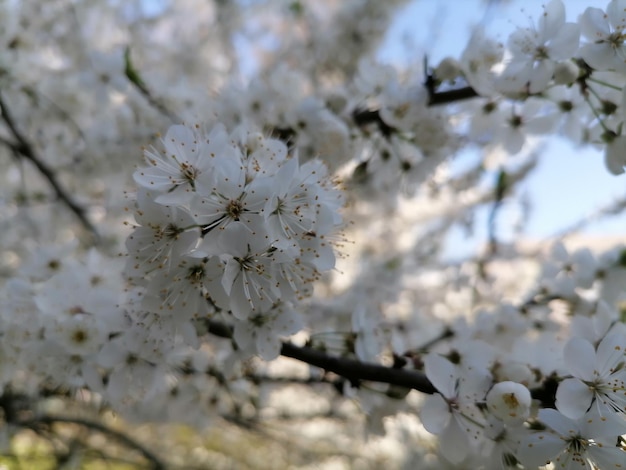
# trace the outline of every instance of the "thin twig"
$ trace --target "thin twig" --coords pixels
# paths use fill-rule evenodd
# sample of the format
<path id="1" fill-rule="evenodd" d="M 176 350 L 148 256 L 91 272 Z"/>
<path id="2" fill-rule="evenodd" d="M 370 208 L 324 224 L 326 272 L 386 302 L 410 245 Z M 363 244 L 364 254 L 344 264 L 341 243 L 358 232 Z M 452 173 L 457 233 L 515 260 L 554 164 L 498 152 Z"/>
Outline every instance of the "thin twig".
<path id="1" fill-rule="evenodd" d="M 8 107 L 0 94 L 0 112 L 4 121 L 8 127 L 16 141 L 15 143 L 11 143 L 4 140 L 2 143 L 9 146 L 12 150 L 33 163 L 37 169 L 44 177 L 48 182 L 54 191 L 58 199 L 62 201 L 75 215 L 86 229 L 98 240 L 98 232 L 87 216 L 85 208 L 75 202 L 67 191 L 58 180 L 56 174 L 39 156 L 28 139 L 20 131 Z"/>

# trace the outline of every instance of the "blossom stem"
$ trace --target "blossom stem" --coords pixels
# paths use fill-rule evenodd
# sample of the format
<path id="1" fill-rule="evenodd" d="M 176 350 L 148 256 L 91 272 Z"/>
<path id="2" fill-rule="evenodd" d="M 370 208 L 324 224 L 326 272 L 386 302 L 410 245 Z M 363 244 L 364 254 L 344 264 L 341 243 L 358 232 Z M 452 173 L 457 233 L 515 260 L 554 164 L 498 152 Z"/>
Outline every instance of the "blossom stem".
<path id="1" fill-rule="evenodd" d="M 606 126 L 603 120 L 598 111 L 595 107 L 591 102 L 588 94 L 585 94 L 585 100 L 591 109 L 593 113 L 598 120 L 601 126 L 604 130 L 605 132 L 609 132 L 609 130 Z M 590 87 L 586 88 L 591 91 L 591 92 L 595 97 L 599 99 L 596 92 Z"/>
<path id="2" fill-rule="evenodd" d="M 600 85 L 605 86 L 614 90 L 621 91 L 622 91 L 622 87 L 616 86 L 618 85 L 611 84 L 602 80 L 598 79 L 594 77 L 590 77 L 586 79 L 589 81 Z"/>

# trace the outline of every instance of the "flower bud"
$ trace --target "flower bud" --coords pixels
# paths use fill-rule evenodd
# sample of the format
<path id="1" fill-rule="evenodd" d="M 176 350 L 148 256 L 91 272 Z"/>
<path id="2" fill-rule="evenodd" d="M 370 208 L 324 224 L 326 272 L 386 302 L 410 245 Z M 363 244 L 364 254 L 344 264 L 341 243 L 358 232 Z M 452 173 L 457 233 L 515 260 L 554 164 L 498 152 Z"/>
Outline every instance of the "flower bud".
<path id="1" fill-rule="evenodd" d="M 453 81 L 460 76 L 461 72 L 461 68 L 460 64 L 456 59 L 448 57 L 443 59 L 439 64 L 435 70 L 435 76 L 438 80 L 445 81 Z"/>
<path id="2" fill-rule="evenodd" d="M 518 424 L 524 421 L 530 415 L 531 397 L 529 390 L 523 385 L 515 382 L 505 381 L 494 385 L 487 395 L 486 399 L 488 408 L 493 415 L 507 424 Z"/>

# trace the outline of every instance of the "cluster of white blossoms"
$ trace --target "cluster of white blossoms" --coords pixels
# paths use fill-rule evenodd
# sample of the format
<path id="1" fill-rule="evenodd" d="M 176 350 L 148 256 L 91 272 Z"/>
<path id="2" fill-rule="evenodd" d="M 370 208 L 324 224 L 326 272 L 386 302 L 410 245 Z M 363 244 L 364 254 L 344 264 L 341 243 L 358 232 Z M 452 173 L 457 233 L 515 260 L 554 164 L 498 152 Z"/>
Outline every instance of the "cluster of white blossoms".
<path id="1" fill-rule="evenodd" d="M 529 389 L 538 385 L 532 375 L 541 373 L 529 369 L 528 364 L 508 362 L 504 364 L 494 361 L 489 369 L 483 364 L 454 364 L 440 355 L 432 353 L 425 357 L 425 373 L 439 392 L 426 399 L 422 406 L 420 417 L 425 428 L 439 437 L 442 456 L 456 464 L 470 457 L 479 462 L 491 461 L 492 468 L 536 468 L 551 462 L 567 469 L 581 468 L 620 469 L 626 460 L 626 448 L 620 436 L 626 434 L 626 417 L 624 411 L 626 403 L 626 329 L 618 322 L 619 327 L 604 338 L 595 350 L 594 346 L 582 338 L 574 337 L 565 346 L 563 356 L 566 366 L 553 374 L 561 380 L 556 391 L 556 409 L 546 408 L 541 409 L 540 396 L 534 400 Z M 499 369 L 497 375 L 492 372 L 496 364 Z"/>
<path id="2" fill-rule="evenodd" d="M 217 125 L 207 133 L 196 127 L 173 125 L 162 139 L 163 149 L 147 148 L 144 154 L 146 165 L 134 171 L 134 179 L 139 187 L 134 210 L 137 226 L 127 239 L 128 259 L 125 274 L 134 285 L 143 288 L 141 305 L 178 331 L 192 332 L 191 323 L 217 313 L 234 323 L 235 337 L 242 349 L 269 359 L 275 358 L 280 352 L 280 335 L 288 335 L 301 330 L 302 322 L 290 305 L 309 296 L 320 273 L 333 268 L 335 263 L 334 245 L 341 222 L 339 210 L 343 203 L 342 195 L 319 159 L 300 164 L 298 156 L 290 153 L 283 142 L 240 127 L 229 134 L 224 126 Z M 185 335 L 189 344 L 198 346 L 197 337 L 193 333 Z"/>
<path id="3" fill-rule="evenodd" d="M 569 254 L 562 245 L 556 245 L 536 281 L 540 289 L 529 293 L 530 300 L 517 307 L 502 308 L 479 316 L 469 324 L 458 325 L 453 338 L 440 353 L 430 352 L 423 359 L 425 373 L 437 391 L 421 404 L 420 418 L 426 430 L 439 436 L 441 456 L 455 464 L 465 461 L 475 462 L 478 467 L 491 469 L 536 468 L 552 463 L 558 468 L 620 469 L 626 461 L 626 446 L 623 437 L 626 433 L 626 325 L 618 312 L 601 299 L 601 293 L 611 296 L 605 289 L 614 282 L 616 264 L 615 253 L 598 259 L 585 249 Z M 559 309 L 569 316 L 565 329 Z"/>

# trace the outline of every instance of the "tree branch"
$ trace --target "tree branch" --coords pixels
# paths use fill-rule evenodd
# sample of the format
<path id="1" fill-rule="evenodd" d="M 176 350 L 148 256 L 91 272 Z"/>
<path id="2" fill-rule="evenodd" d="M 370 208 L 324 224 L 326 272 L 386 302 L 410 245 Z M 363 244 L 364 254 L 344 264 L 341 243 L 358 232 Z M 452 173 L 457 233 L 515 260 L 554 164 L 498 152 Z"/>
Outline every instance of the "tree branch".
<path id="1" fill-rule="evenodd" d="M 39 172 L 45 177 L 57 196 L 75 215 L 86 229 L 97 239 L 98 235 L 96 228 L 87 217 L 85 208 L 76 203 L 58 180 L 55 173 L 38 155 L 28 139 L 20 131 L 8 107 L 0 94 L 0 112 L 4 121 L 8 127 L 17 143 L 2 142 L 9 146 L 12 150 L 33 163 Z"/>
<path id="2" fill-rule="evenodd" d="M 164 462 L 152 452 L 136 441 L 124 433 L 115 430 L 95 421 L 80 418 L 57 416 L 42 415 L 29 419 L 17 421 L 11 424 L 32 429 L 36 431 L 40 425 L 50 425 L 56 423 L 67 423 L 79 425 L 107 435 L 124 445 L 137 451 L 150 463 L 152 469 L 157 470 L 166 470 L 166 466 Z"/>
<path id="3" fill-rule="evenodd" d="M 464 87 L 462 88 L 438 92 L 434 91 L 429 93 L 429 99 L 428 106 L 434 106 L 448 104 L 480 96 L 472 87 Z"/>
<path id="4" fill-rule="evenodd" d="M 429 76 L 424 84 L 428 92 L 428 101 L 427 106 L 435 106 L 447 104 L 480 96 L 472 87 L 466 87 L 443 91 L 436 91 L 436 85 L 432 76 Z M 352 118 L 355 124 L 360 127 L 370 124 L 375 124 L 382 135 L 387 138 L 397 131 L 396 129 L 385 122 L 382 118 L 378 109 L 373 110 L 356 108 L 352 113 Z"/>
<path id="5" fill-rule="evenodd" d="M 384 383 L 416 390 L 424 393 L 431 394 L 437 392 L 423 372 L 406 369 L 398 369 L 376 364 L 362 362 L 358 360 L 330 355 L 325 352 L 308 347 L 301 347 L 288 342 L 283 342 L 281 349 L 281 355 L 295 359 L 334 373 L 347 379 L 353 384 L 358 384 L 362 381 L 368 381 Z M 217 321 L 207 320 L 206 324 L 209 332 L 223 338 L 232 338 L 232 333 L 230 327 Z"/>

